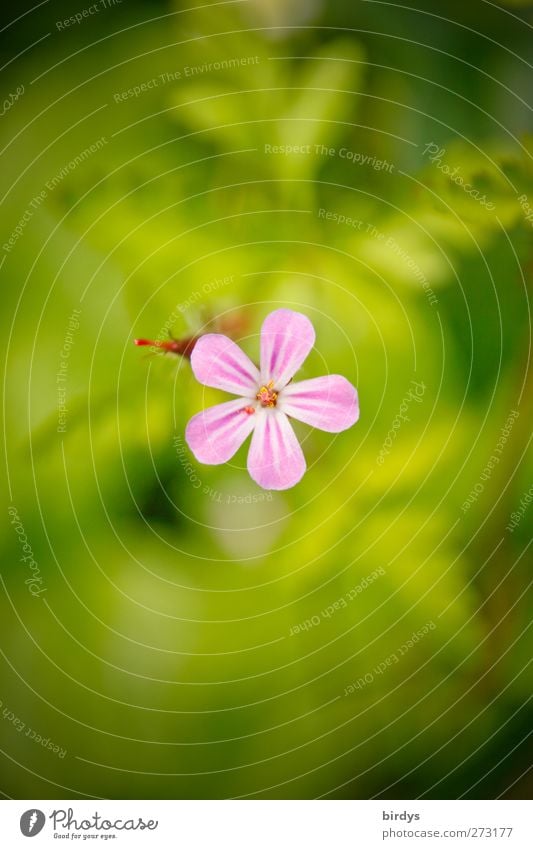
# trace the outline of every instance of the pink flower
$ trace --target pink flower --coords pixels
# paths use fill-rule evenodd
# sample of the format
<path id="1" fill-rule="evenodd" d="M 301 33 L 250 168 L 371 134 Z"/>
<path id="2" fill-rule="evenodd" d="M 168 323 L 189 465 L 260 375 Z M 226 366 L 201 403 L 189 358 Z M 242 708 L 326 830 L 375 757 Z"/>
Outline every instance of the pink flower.
<path id="1" fill-rule="evenodd" d="M 221 389 L 239 397 L 207 409 L 191 418 L 186 429 L 186 440 L 197 461 L 206 464 L 221 464 L 230 460 L 250 433 L 253 433 L 247 463 L 250 475 L 263 489 L 278 490 L 290 488 L 300 481 L 306 469 L 305 457 L 288 418 L 294 418 L 321 430 L 337 433 L 350 427 L 360 418 L 357 391 L 347 379 L 338 375 L 329 375 L 292 383 L 292 378 L 313 348 L 315 337 L 314 327 L 305 315 L 287 309 L 279 309 L 267 315 L 261 330 L 260 371 L 232 339 L 220 334 L 206 334 L 198 339 L 190 357 L 195 378 L 203 385 Z"/>

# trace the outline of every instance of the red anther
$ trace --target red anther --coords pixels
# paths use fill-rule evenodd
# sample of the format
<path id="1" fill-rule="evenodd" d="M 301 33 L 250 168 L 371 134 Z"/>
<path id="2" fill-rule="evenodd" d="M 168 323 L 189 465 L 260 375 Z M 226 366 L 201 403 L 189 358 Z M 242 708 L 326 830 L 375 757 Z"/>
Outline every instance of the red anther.
<path id="1" fill-rule="evenodd" d="M 250 406 L 247 406 L 242 410 L 249 415 L 253 414 L 255 411 L 254 407 Z"/>

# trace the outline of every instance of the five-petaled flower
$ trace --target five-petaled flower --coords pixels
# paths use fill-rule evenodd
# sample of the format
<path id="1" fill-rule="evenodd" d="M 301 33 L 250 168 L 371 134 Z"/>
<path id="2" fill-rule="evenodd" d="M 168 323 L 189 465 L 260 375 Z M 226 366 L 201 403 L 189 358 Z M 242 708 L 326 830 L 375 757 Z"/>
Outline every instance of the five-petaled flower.
<path id="1" fill-rule="evenodd" d="M 321 430 L 337 433 L 350 427 L 360 418 L 357 391 L 347 379 L 339 375 L 329 375 L 293 383 L 292 378 L 307 357 L 315 342 L 315 332 L 310 320 L 303 314 L 286 309 L 278 309 L 267 316 L 262 326 L 259 370 L 235 342 L 222 334 L 206 334 L 198 339 L 190 357 L 195 378 L 203 385 L 223 390 L 240 397 L 206 409 L 193 417 L 186 427 L 186 440 L 197 460 L 205 464 L 222 464 L 231 459 L 249 434 L 253 432 L 247 463 L 250 475 L 263 489 L 278 490 L 290 488 L 300 481 L 306 469 L 305 458 L 289 420 L 294 418 Z"/>

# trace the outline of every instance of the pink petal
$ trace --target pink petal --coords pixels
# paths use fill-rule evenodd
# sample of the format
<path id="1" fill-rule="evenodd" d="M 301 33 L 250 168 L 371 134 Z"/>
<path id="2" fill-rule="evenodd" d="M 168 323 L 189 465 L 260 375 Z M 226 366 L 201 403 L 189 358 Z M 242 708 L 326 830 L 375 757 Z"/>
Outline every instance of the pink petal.
<path id="1" fill-rule="evenodd" d="M 250 398 L 255 397 L 260 380 L 259 372 L 257 368 L 235 342 L 222 334 L 207 334 L 200 337 L 196 343 L 191 355 L 191 364 L 194 375 L 201 384 Z"/>
<path id="2" fill-rule="evenodd" d="M 330 432 L 340 432 L 352 426 L 359 419 L 359 405 L 357 391 L 347 379 L 338 375 L 328 375 L 291 384 L 284 388 L 278 399 L 278 408 L 287 415 L 319 429 Z"/>
<path id="3" fill-rule="evenodd" d="M 205 464 L 221 464 L 227 462 L 237 451 L 256 424 L 257 413 L 249 414 L 244 410 L 248 403 L 248 399 L 238 398 L 206 409 L 193 417 L 187 424 L 185 435 L 189 447 L 198 461 Z"/>
<path id="4" fill-rule="evenodd" d="M 256 425 L 252 439 L 248 456 L 248 470 L 253 480 L 266 490 L 280 490 L 290 488 L 300 481 L 306 469 L 306 463 L 302 450 L 294 432 L 286 416 L 275 408 L 258 410 L 256 414 Z"/>
<path id="5" fill-rule="evenodd" d="M 308 318 L 302 314 L 288 309 L 278 309 L 268 315 L 263 323 L 261 333 L 261 378 L 263 383 L 274 382 L 274 388 L 279 389 L 286 385 L 300 367 L 313 347 L 315 340 L 315 332 L 313 326 Z"/>

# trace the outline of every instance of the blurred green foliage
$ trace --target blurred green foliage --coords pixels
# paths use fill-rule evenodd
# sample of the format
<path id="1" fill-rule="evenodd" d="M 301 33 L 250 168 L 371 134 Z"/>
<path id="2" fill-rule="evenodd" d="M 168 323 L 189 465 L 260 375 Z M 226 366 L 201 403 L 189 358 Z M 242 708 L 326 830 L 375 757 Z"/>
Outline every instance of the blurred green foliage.
<path id="1" fill-rule="evenodd" d="M 532 479 L 524 454 L 531 427 L 531 385 L 524 385 L 530 341 L 531 230 L 516 195 L 533 196 L 532 141 L 524 60 L 530 38 L 527 26 L 486 4 L 445 3 L 440 12 L 453 23 L 385 4 L 273 4 L 251 1 L 188 11 L 179 6 L 126 5 L 49 38 L 5 70 L 6 92 L 22 81 L 27 91 L 1 125 L 4 244 L 36 195 L 76 156 L 103 137 L 104 145 L 50 189 L 3 265 L 2 331 L 6 346 L 5 440 L 9 490 L 46 581 L 47 594 L 37 601 L 27 592 L 16 535 L 7 520 L 1 525 L 4 706 L 69 751 L 62 761 L 1 723 L 5 793 L 20 799 L 92 795 L 117 798 L 373 796 L 487 796 L 503 792 L 524 770 L 523 740 L 529 692 L 527 517 L 511 535 L 504 528 Z M 247 478 L 245 447 L 227 467 L 201 467 L 178 451 L 189 416 L 223 395 L 196 385 L 186 361 L 159 356 L 147 359 L 131 345 L 135 336 L 156 336 L 168 321 L 175 336 L 198 333 L 212 320 L 232 325 L 249 354 L 256 358 L 260 323 L 269 310 L 282 305 L 305 311 L 316 325 L 317 344 L 300 377 L 340 371 L 358 386 L 363 416 L 355 429 L 338 437 L 298 427 L 310 469 L 298 488 L 266 498 Z M 82 310 L 68 365 L 66 434 L 57 434 L 57 370 L 72 309 Z M 374 669 L 430 620 L 438 626 L 372 684 L 344 697 L 344 688 Z M 460 510 L 489 460 L 512 409 L 520 410 L 501 460 L 471 508 Z M 290 637 L 291 628 L 315 616 L 380 567 L 386 573 L 320 625 Z M 444 158 L 495 205 L 492 212 L 470 197 L 423 153 L 429 143 L 445 150 Z M 426 386 L 382 465 L 375 462 L 413 379 Z M 185 69 L 241 57 L 258 61 L 186 75 Z M 312 154 L 268 154 L 264 145 L 311 145 Z M 390 170 L 350 162 L 341 148 L 390 164 Z M 157 77 L 179 74 L 136 96 L 114 97 Z M 360 229 L 319 216 L 321 208 L 363 222 Z M 13 37 L 31 39 L 35 15 Z M 425 276 L 436 300 L 431 304 L 413 266 Z M 53 30 L 49 9 L 38 19 Z M 315 155 L 315 144 L 336 151 Z M 524 782 L 510 794 L 528 794 Z"/>

